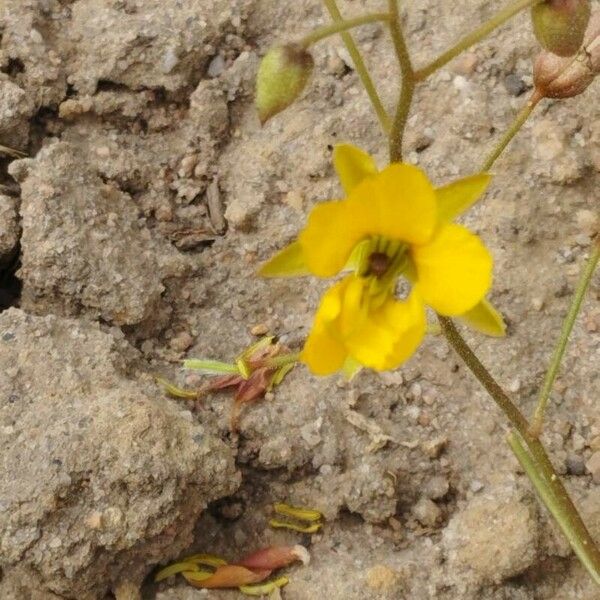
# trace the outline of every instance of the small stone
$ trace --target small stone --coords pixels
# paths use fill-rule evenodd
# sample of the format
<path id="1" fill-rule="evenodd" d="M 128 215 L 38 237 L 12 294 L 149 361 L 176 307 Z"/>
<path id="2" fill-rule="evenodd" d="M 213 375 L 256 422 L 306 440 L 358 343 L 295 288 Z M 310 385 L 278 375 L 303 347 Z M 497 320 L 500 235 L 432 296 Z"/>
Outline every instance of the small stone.
<path id="1" fill-rule="evenodd" d="M 195 168 L 198 163 L 198 155 L 195 154 L 186 156 L 181 160 L 180 164 L 180 168 L 178 173 L 179 177 L 184 178 L 188 178 L 192 176 Z"/>
<path id="2" fill-rule="evenodd" d="M 208 68 L 207 73 L 208 77 L 213 78 L 219 77 L 223 73 L 225 69 L 225 61 L 222 55 L 218 53 L 211 61 Z"/>
<path id="3" fill-rule="evenodd" d="M 183 352 L 189 348 L 193 345 L 194 341 L 192 337 L 189 333 L 185 332 L 181 332 L 170 340 L 169 344 L 172 349 L 178 352 Z"/>
<path id="4" fill-rule="evenodd" d="M 520 379 L 516 378 L 508 384 L 508 390 L 512 393 L 518 393 L 521 388 L 521 383 Z"/>
<path id="5" fill-rule="evenodd" d="M 92 529 L 98 530 L 102 528 L 102 513 L 98 511 L 93 511 L 85 520 L 85 524 Z"/>
<path id="6" fill-rule="evenodd" d="M 469 52 L 465 52 L 464 54 L 457 58 L 454 62 L 452 66 L 452 71 L 458 75 L 468 76 L 474 73 L 478 64 L 479 60 L 476 54 Z"/>
<path id="7" fill-rule="evenodd" d="M 587 470 L 592 476 L 593 482 L 600 485 L 600 452 L 598 451 L 593 453 L 589 460 L 585 464 Z"/>
<path id="8" fill-rule="evenodd" d="M 257 336 L 262 336 L 266 335 L 269 331 L 269 326 L 265 323 L 260 323 L 253 326 L 250 331 L 252 335 Z"/>
<path id="9" fill-rule="evenodd" d="M 600 315 L 591 315 L 585 320 L 585 324 L 586 330 L 590 333 L 597 333 L 600 329 Z"/>
<path id="10" fill-rule="evenodd" d="M 525 82 L 516 74 L 510 74 L 505 77 L 504 81 L 504 85 L 508 93 L 513 96 L 517 97 L 523 94 L 527 89 Z"/>
<path id="11" fill-rule="evenodd" d="M 575 452 L 579 452 L 583 450 L 586 446 L 586 442 L 584 437 L 578 433 L 577 432 L 573 434 L 572 438 L 572 442 L 573 448 Z"/>
<path id="12" fill-rule="evenodd" d="M 424 526 L 429 527 L 433 527 L 440 522 L 442 515 L 442 511 L 433 501 L 426 497 L 422 497 L 413 508 L 412 512 L 416 519 Z"/>
<path id="13" fill-rule="evenodd" d="M 141 594 L 140 585 L 132 582 L 123 582 L 116 587 L 114 591 L 115 600 L 141 600 L 142 596 Z"/>
<path id="14" fill-rule="evenodd" d="M 580 476 L 585 474 L 586 468 L 583 458 L 579 455 L 575 454 L 569 454 L 566 459 L 566 463 L 567 473 L 571 475 Z"/>
<path id="15" fill-rule="evenodd" d="M 382 372 L 379 376 L 384 385 L 387 387 L 401 386 L 404 382 L 404 377 L 401 371 L 390 371 Z"/>
<path id="16" fill-rule="evenodd" d="M 301 213 L 303 210 L 303 204 L 304 200 L 303 196 L 299 191 L 295 190 L 290 190 L 283 198 L 283 202 L 295 210 L 296 212 Z"/>
<path id="17" fill-rule="evenodd" d="M 542 310 L 544 306 L 544 299 L 540 297 L 533 297 L 531 301 L 531 305 L 534 310 L 538 311 L 538 312 Z"/>
<path id="18" fill-rule="evenodd" d="M 469 488 L 473 493 L 477 493 L 484 489 L 485 485 L 484 483 L 478 480 L 473 480 L 470 484 Z"/>
<path id="19" fill-rule="evenodd" d="M 382 592 L 390 592 L 396 585 L 400 578 L 400 574 L 393 569 L 385 565 L 376 565 L 368 570 L 366 574 L 366 583 L 371 589 Z"/>
<path id="20" fill-rule="evenodd" d="M 448 442 L 448 438 L 444 436 L 440 436 L 430 440 L 426 441 L 421 444 L 421 448 L 426 455 L 433 459 L 438 458 L 446 446 Z"/>
<path id="21" fill-rule="evenodd" d="M 597 234 L 600 230 L 600 214 L 594 211 L 587 209 L 580 209 L 576 214 L 577 224 L 586 235 L 591 236 Z"/>
<path id="22" fill-rule="evenodd" d="M 434 500 L 438 500 L 444 498 L 448 494 L 450 487 L 448 479 L 444 476 L 433 476 L 424 486 L 424 493 L 429 499 Z"/>

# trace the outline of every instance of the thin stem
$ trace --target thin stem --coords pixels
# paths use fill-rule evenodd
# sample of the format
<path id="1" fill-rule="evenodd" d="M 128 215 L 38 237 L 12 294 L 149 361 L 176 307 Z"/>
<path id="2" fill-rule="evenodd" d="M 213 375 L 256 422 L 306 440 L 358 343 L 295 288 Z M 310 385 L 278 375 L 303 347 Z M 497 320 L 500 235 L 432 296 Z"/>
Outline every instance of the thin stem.
<path id="1" fill-rule="evenodd" d="M 328 37 L 351 29 L 363 25 L 371 23 L 389 21 L 391 16 L 387 13 L 375 13 L 335 22 L 330 25 L 321 27 L 308 34 L 299 41 L 299 44 L 306 48 Z"/>
<path id="2" fill-rule="evenodd" d="M 534 92 L 528 102 L 518 114 L 511 125 L 497 145 L 486 159 L 482 167 L 483 172 L 488 171 L 506 148 L 510 142 L 519 131 L 532 113 L 537 105 L 543 97 L 539 93 Z"/>
<path id="3" fill-rule="evenodd" d="M 391 18 L 390 27 L 392 39 L 401 69 L 401 91 L 389 138 L 389 153 L 391 162 L 402 162 L 402 150 L 404 133 L 413 99 L 416 82 L 413 67 L 402 29 L 398 5 L 398 0 L 388 0 Z"/>
<path id="4" fill-rule="evenodd" d="M 578 549 L 586 551 L 586 567 L 592 566 L 594 580 L 600 579 L 600 551 L 592 538 L 553 466 L 541 442 L 529 432 L 529 424 L 521 412 L 481 362 L 458 331 L 450 319 L 438 315 L 442 330 L 448 341 L 498 405 L 503 411 L 525 442 L 537 466 L 539 472 L 544 478 L 553 496 L 553 501 L 559 505 L 565 520 L 571 531 L 571 535 L 578 539 Z"/>
<path id="5" fill-rule="evenodd" d="M 422 81 L 456 57 L 471 46 L 483 39 L 495 29 L 503 24 L 520 11 L 539 3 L 545 0 L 517 0 L 515 1 L 479 27 L 459 40 L 455 45 L 446 51 L 436 59 L 424 67 L 416 71 L 415 76 L 418 81 Z"/>
<path id="6" fill-rule="evenodd" d="M 513 452 L 535 488 L 542 501 L 553 516 L 578 557 L 596 583 L 600 585 L 600 573 L 590 555 L 585 540 L 580 539 L 573 529 L 569 515 L 565 513 L 562 505 L 557 501 L 552 489 L 546 480 L 541 476 L 537 465 L 523 445 L 519 436 L 512 431 L 508 437 L 508 442 Z"/>
<path id="7" fill-rule="evenodd" d="M 600 259 L 600 241 L 596 241 L 593 245 L 593 251 L 583 270 L 575 292 L 567 315 L 563 323 L 561 332 L 542 386 L 539 394 L 537 406 L 530 431 L 536 438 L 541 434 L 544 415 L 554 382 L 558 373 L 569 339 L 582 304 L 596 268 Z"/>
<path id="8" fill-rule="evenodd" d="M 350 33 L 342 31 L 341 36 L 343 41 L 355 66 L 356 71 L 368 95 L 379 120 L 384 133 L 388 133 L 391 124 L 390 119 L 380 99 L 377 91 L 362 57 Z M 337 6 L 336 0 L 323 0 L 324 4 L 329 12 L 334 22 L 340 22 L 344 20 Z"/>
<path id="9" fill-rule="evenodd" d="M 487 391 L 500 407 L 506 415 L 512 424 L 522 435 L 527 434 L 529 426 L 527 420 L 478 358 L 474 353 L 460 334 L 451 319 L 438 315 L 438 319 L 443 332 L 450 344 Z"/>

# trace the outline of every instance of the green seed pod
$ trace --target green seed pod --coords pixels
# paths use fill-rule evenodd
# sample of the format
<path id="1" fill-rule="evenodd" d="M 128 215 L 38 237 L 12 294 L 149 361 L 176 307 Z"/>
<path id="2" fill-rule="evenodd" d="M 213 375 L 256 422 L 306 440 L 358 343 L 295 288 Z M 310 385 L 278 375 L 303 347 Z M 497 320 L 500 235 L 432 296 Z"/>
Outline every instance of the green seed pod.
<path id="1" fill-rule="evenodd" d="M 262 125 L 269 119 L 289 106 L 298 98 L 304 89 L 312 73 L 314 66 L 314 61 L 310 53 L 302 46 L 295 44 L 280 45 L 270 49 L 261 61 L 257 76 L 255 102 Z"/>
<path id="2" fill-rule="evenodd" d="M 536 38 L 545 49 L 559 56 L 572 56 L 580 49 L 591 13 L 590 0 L 548 0 L 532 7 L 532 19 Z"/>

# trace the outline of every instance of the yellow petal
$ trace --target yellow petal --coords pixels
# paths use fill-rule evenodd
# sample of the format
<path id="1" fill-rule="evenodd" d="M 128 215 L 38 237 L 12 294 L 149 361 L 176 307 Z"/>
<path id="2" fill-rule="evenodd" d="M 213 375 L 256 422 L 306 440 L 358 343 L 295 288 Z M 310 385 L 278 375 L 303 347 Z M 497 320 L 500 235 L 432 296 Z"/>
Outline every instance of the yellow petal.
<path id="1" fill-rule="evenodd" d="M 342 309 L 342 296 L 348 281 L 344 280 L 333 286 L 325 293 L 315 316 L 314 323 L 300 356 L 300 360 L 305 363 L 315 375 L 328 375 L 334 373 L 342 368 L 347 358 L 347 350 L 336 334 L 335 323 Z"/>
<path id="2" fill-rule="evenodd" d="M 302 250 L 302 247 L 298 241 L 294 241 L 280 251 L 262 266 L 259 271 L 259 275 L 263 277 L 292 277 L 308 275 L 310 272 L 305 262 Z"/>
<path id="3" fill-rule="evenodd" d="M 391 297 L 378 309 L 370 313 L 360 328 L 354 331 L 345 341 L 351 356 L 357 361 L 363 365 L 380 371 L 394 369 L 410 357 L 418 347 L 424 337 L 426 324 L 424 305 L 416 289 L 415 287 L 406 301 L 399 301 Z"/>
<path id="4" fill-rule="evenodd" d="M 307 225 L 299 237 L 306 263 L 311 272 L 320 277 L 329 277 L 339 272 L 347 262 L 355 246 L 364 239 L 377 235 L 411 244 L 424 244 L 430 240 L 437 222 L 437 207 L 434 189 L 423 172 L 414 166 L 402 164 L 392 164 L 375 176 L 366 178 L 354 188 L 346 200 L 321 203 L 312 210 Z"/>
<path id="5" fill-rule="evenodd" d="M 492 276 L 492 257 L 479 238 L 460 225 L 448 224 L 441 227 L 430 243 L 420 246 L 412 246 L 411 251 L 416 268 L 418 284 L 426 304 L 441 314 L 448 316 L 461 315 L 471 309 L 483 299 L 491 284 Z"/>
<path id="6" fill-rule="evenodd" d="M 503 337 L 506 333 L 506 325 L 500 312 L 485 298 L 473 308 L 464 314 L 460 315 L 458 318 L 472 328 L 487 335 L 494 337 Z"/>
<path id="7" fill-rule="evenodd" d="M 459 180 L 435 190 L 438 203 L 438 216 L 440 221 L 452 221 L 468 209 L 480 198 L 487 188 L 491 180 L 491 174 L 482 173 Z"/>
<path id="8" fill-rule="evenodd" d="M 335 146 L 333 153 L 333 163 L 345 193 L 347 195 L 365 178 L 377 173 L 377 167 L 373 159 L 369 154 L 358 148 L 349 144 L 340 144 Z"/>

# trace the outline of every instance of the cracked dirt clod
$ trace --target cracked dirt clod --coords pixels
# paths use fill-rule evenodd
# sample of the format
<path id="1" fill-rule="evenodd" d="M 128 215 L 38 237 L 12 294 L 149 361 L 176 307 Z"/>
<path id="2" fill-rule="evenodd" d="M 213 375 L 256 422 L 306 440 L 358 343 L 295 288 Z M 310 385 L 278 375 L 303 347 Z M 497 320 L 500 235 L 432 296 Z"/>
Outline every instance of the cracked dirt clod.
<path id="1" fill-rule="evenodd" d="M 177 3 L 166 3 L 161 0 L 144 0 L 143 10 L 133 2 L 117 3 L 106 0 L 81 0 L 73 6 L 71 35 L 77 40 L 73 63 L 69 67 L 73 84 L 80 92 L 93 93 L 100 81 L 108 81 L 135 89 L 162 87 L 170 91 L 176 91 L 201 78 L 215 50 L 228 28 L 234 30 L 230 23 L 233 16 L 244 3 L 227 0 L 187 0 Z"/>
<path id="2" fill-rule="evenodd" d="M 21 88 L 13 82 L 6 80 L 0 80 L 0 144 L 18 150 L 23 150 L 27 145 L 29 137 L 29 120 L 35 112 L 33 101 L 26 91 Z"/>
<path id="3" fill-rule="evenodd" d="M 71 144 L 58 142 L 42 150 L 35 159 L 26 159 L 11 164 L 11 171 L 22 184 L 21 214 L 22 218 L 22 267 L 18 275 L 24 280 L 22 307 L 35 312 L 57 312 L 64 315 L 86 314 L 116 325 L 136 325 L 152 316 L 155 321 L 159 310 L 164 278 L 182 276 L 188 266 L 166 242 L 156 238 L 146 229 L 139 226 L 137 212 L 128 195 L 120 191 L 114 184 L 104 183 L 78 149 Z"/>
<path id="4" fill-rule="evenodd" d="M 459 512 L 454 515 L 443 534 L 443 543 L 451 571 L 454 576 L 464 570 L 471 571 L 471 584 L 487 584 L 501 581 L 520 574 L 533 564 L 537 555 L 538 534 L 537 509 L 534 499 L 516 489 L 498 487 L 487 492 L 485 496 L 475 497 Z"/>
<path id="5" fill-rule="evenodd" d="M 19 241 L 20 235 L 20 229 L 17 209 L 18 207 L 18 200 L 12 197 L 0 194 L 0 268 L 13 257 Z"/>
<path id="6" fill-rule="evenodd" d="M 160 397 L 149 378 L 139 378 L 127 356 L 136 355 L 126 342 L 101 331 L 97 326 L 55 317 L 32 317 L 15 308 L 0 314 L 0 553 L 0 565 L 7 580 L 20 585 L 58 594 L 73 600 L 94 600 L 122 582 L 138 582 L 156 563 L 174 558 L 190 543 L 194 522 L 210 501 L 233 492 L 239 483 L 230 450 L 191 418 L 190 413 Z M 6 598 L 1 589 L 10 583 L 0 582 L 0 597 Z"/>

